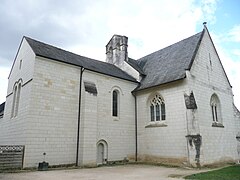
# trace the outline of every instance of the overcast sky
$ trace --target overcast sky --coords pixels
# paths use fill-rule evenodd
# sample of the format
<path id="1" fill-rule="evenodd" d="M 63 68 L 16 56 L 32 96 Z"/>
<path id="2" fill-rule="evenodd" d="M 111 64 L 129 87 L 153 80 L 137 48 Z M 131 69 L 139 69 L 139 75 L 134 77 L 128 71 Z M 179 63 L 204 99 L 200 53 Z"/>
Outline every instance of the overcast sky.
<path id="1" fill-rule="evenodd" d="M 240 110 L 240 9 L 240 0 L 173 0 L 69 0 L 1 0 L 0 13 L 0 103 L 4 102 L 6 98 L 7 88 L 7 79 L 15 56 L 21 40 L 24 35 L 73 52 L 85 56 L 105 61 L 105 46 L 113 34 L 127 35 L 129 39 L 129 57 L 136 59 L 183 39 L 203 30 L 202 24 L 205 20 L 227 74 L 232 85 L 236 105 Z"/>

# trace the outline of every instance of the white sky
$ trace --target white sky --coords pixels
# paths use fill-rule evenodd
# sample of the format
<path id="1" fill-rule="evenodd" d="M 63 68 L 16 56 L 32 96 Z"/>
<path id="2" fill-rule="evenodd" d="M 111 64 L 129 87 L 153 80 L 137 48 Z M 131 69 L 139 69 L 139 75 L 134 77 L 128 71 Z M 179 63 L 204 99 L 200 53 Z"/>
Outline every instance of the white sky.
<path id="1" fill-rule="evenodd" d="M 2 0 L 0 8 L 0 95 L 0 103 L 5 101 L 7 86 L 7 78 L 14 58 L 22 36 L 25 35 L 84 56 L 105 61 L 105 46 L 113 34 L 125 35 L 129 37 L 129 57 L 136 59 L 148 54 L 202 31 L 202 22 L 207 21 L 207 25 L 227 74 L 232 85 L 236 105 L 240 110 L 240 85 L 239 81 L 240 73 L 240 17 L 231 18 L 231 11 L 222 12 L 226 6 L 222 0 L 164 0 L 94 0 L 90 1 L 84 0 L 74 0 L 70 1 L 60 0 Z M 228 23 L 222 22 L 228 19 Z M 224 32 L 219 30 L 224 28 Z"/>

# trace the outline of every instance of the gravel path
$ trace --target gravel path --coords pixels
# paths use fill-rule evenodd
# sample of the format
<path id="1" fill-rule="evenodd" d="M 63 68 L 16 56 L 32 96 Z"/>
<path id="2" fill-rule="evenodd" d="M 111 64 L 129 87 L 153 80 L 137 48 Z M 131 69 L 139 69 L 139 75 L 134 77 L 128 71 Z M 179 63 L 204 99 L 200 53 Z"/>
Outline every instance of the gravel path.
<path id="1" fill-rule="evenodd" d="M 95 168 L 75 169 L 62 170 L 40 171 L 27 172 L 13 173 L 0 173 L 0 180 L 81 180 L 138 180 L 165 180 L 182 179 L 182 177 L 191 174 L 206 171 L 208 170 L 187 169 L 179 168 L 170 168 L 158 166 L 146 165 L 120 165 L 118 166 L 108 166 Z"/>

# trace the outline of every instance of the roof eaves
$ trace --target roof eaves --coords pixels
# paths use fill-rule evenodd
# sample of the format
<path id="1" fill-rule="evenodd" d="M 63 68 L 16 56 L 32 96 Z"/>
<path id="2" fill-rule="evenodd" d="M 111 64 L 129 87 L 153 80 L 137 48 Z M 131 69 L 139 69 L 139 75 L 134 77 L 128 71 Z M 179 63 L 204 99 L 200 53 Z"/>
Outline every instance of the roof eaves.
<path id="1" fill-rule="evenodd" d="M 84 68 L 90 71 L 96 72 L 102 74 L 103 74 L 114 77 L 122 79 L 133 82 L 137 82 L 134 78 L 125 72 L 123 71 L 119 68 L 117 69 L 120 70 L 124 75 L 125 73 L 126 79 L 125 77 L 121 77 L 121 75 L 118 76 L 110 73 L 105 73 L 102 71 L 100 71 L 88 68 L 83 65 L 85 64 L 79 63 L 81 64 L 76 63 L 72 63 L 64 60 L 58 59 L 40 54 L 36 51 L 34 46 L 32 46 L 32 42 L 31 41 L 35 42 L 35 41 L 44 45 L 49 46 L 55 49 L 55 48 L 61 51 L 63 51 L 67 53 L 69 53 L 75 56 L 78 56 L 82 58 L 86 58 L 91 60 L 92 61 L 97 61 L 99 64 L 99 62 L 104 63 L 104 62 L 86 57 L 82 56 L 76 54 L 65 50 L 45 43 L 37 40 L 31 39 L 33 38 L 26 37 L 24 36 L 26 40 L 32 49 L 36 56 L 45 58 L 60 62 L 68 64 L 75 66 Z M 113 67 L 117 68 L 116 66 Z M 30 42 L 27 41 L 29 40 Z M 109 63 L 108 65 L 110 65 Z M 127 78 L 128 77 L 130 78 Z"/>
<path id="2" fill-rule="evenodd" d="M 57 59 L 52 58 L 37 54 L 36 55 L 36 56 L 49 59 L 59 62 L 71 65 L 78 67 L 80 67 L 90 71 L 106 75 L 121 79 L 133 82 L 137 82 L 133 77 L 131 81 L 130 77 L 129 79 L 121 77 L 115 75 L 111 75 L 107 73 L 102 73 L 104 72 L 97 71 L 87 68 L 83 66 L 77 65 L 73 63 L 68 62 Z"/>
<path id="3" fill-rule="evenodd" d="M 167 82 L 164 83 L 151 86 L 139 89 L 138 89 L 141 85 L 140 83 L 139 86 L 138 86 L 131 92 L 133 93 L 148 89 L 156 87 L 162 85 L 166 85 L 167 84 L 176 82 L 182 80 L 186 78 L 186 74 L 182 77 L 177 79 Z"/>

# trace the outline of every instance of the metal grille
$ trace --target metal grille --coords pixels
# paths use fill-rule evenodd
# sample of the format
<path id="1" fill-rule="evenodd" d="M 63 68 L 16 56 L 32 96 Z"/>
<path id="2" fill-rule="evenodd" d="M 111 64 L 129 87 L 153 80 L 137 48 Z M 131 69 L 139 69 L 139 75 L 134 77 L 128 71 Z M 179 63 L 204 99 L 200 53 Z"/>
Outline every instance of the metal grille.
<path id="1" fill-rule="evenodd" d="M 19 145 L 5 145 L 1 146 L 0 144 L 0 169 L 22 169 L 23 167 L 24 154 L 25 146 Z"/>

